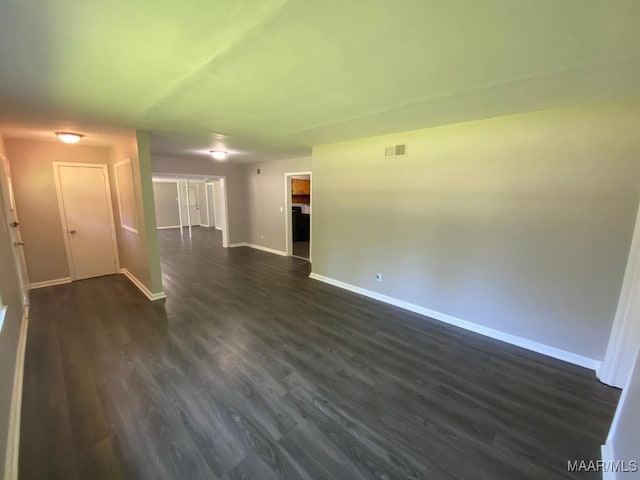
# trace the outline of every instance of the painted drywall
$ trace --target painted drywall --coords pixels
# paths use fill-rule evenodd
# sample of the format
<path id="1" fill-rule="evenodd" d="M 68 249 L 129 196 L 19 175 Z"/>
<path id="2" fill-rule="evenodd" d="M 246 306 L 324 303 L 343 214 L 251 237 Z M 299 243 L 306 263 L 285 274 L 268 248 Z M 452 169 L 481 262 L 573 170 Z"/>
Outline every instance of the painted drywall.
<path id="1" fill-rule="evenodd" d="M 226 177 L 228 219 L 229 237 L 230 244 L 247 242 L 247 216 L 248 212 L 247 203 L 247 189 L 246 178 L 243 165 L 233 164 L 232 160 L 224 161 L 216 161 L 210 158 L 195 158 L 181 159 L 153 156 L 152 163 L 154 174 L 178 174 Z"/>
<path id="2" fill-rule="evenodd" d="M 525 114 L 315 147 L 313 151 L 313 272 L 461 319 L 593 359 L 602 361 L 612 323 L 627 259 L 639 197 L 640 171 L 640 104 L 639 100 Z M 385 146 L 408 143 L 407 157 L 384 158 Z M 377 272 L 384 274 L 382 283 L 374 280 Z"/>
<path id="3" fill-rule="evenodd" d="M 11 243 L 11 236 L 8 230 L 8 222 L 0 200 L 0 308 L 5 305 L 7 309 L 0 333 L 0 393 L 0 472 L 5 472 L 5 465 L 10 414 L 17 349 L 23 311 L 19 280 L 13 255 L 13 247 Z M 4 150 L 2 138 L 0 136 L 0 157 L 4 155 Z M 0 197 L 6 193 L 2 191 L 2 185 L 0 182 Z"/>
<path id="4" fill-rule="evenodd" d="M 128 158 L 132 158 L 133 177 L 138 219 L 138 234 L 121 227 L 120 222 L 116 221 L 116 233 L 120 258 L 120 267 L 126 269 L 145 285 L 152 294 L 163 292 L 156 227 L 155 210 L 151 169 L 151 159 L 147 132 L 137 130 L 112 146 L 111 154 L 111 172 L 114 164 Z M 116 215 L 119 220 L 120 211 L 116 209 Z M 116 194 L 112 183 L 112 195 Z"/>
<path id="5" fill-rule="evenodd" d="M 147 256 L 150 280 L 149 290 L 153 293 L 158 293 L 163 291 L 158 239 L 156 232 L 157 228 L 154 215 L 155 209 L 153 193 L 151 151 L 150 146 L 149 135 L 147 131 L 136 130 L 136 137 L 138 153 L 138 163 L 140 179 L 139 185 L 142 203 L 142 209 L 138 210 L 140 218 L 139 223 L 144 234 L 144 238 L 147 245 Z"/>
<path id="6" fill-rule="evenodd" d="M 212 181 L 213 194 L 214 198 L 215 226 L 217 228 L 222 228 L 222 220 L 224 217 L 223 207 L 224 203 L 223 194 L 223 190 L 218 179 L 214 181 Z"/>
<path id="7" fill-rule="evenodd" d="M 108 147 L 63 144 L 57 140 L 45 141 L 5 138 L 5 150 L 11 166 L 16 202 L 16 206 L 21 225 L 21 231 L 25 244 L 24 249 L 29 276 L 32 283 L 70 277 L 64 241 L 64 235 L 58 205 L 53 166 L 54 161 L 81 163 L 110 164 L 110 151 Z M 115 195 L 115 183 L 110 168 L 110 182 L 112 189 L 112 199 L 115 208 L 117 203 Z"/>
<path id="8" fill-rule="evenodd" d="M 640 361 L 640 355 L 637 354 L 634 369 L 628 384 L 624 390 L 613 421 L 612 428 L 607 443 L 613 451 L 613 460 L 618 461 L 623 461 L 627 468 L 632 467 L 630 461 L 635 461 L 638 471 L 626 473 L 618 473 L 616 478 L 623 480 L 640 479 Z"/>
<path id="9" fill-rule="evenodd" d="M 284 210 L 285 204 L 285 173 L 303 172 L 311 171 L 311 157 L 279 160 L 253 164 L 246 166 L 245 171 L 248 187 L 248 242 L 257 245 L 281 251 L 286 251 L 285 216 Z M 256 172 L 260 168 L 260 175 Z"/>
<path id="10" fill-rule="evenodd" d="M 180 222 L 177 198 L 178 198 L 177 186 L 177 182 L 154 182 L 153 185 L 155 208 L 156 222 L 158 228 L 179 226 Z"/>

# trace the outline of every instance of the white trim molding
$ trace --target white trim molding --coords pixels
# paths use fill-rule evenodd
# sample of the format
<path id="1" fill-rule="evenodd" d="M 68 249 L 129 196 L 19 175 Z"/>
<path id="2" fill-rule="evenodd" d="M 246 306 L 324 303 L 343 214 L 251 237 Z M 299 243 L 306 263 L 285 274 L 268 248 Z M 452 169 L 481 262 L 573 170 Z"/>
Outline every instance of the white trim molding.
<path id="1" fill-rule="evenodd" d="M 145 295 L 149 300 L 154 301 L 166 298 L 166 294 L 163 292 L 152 293 L 141 281 L 128 270 L 125 268 L 121 268 L 120 273 L 124 275 Z"/>
<path id="2" fill-rule="evenodd" d="M 601 453 L 602 461 L 608 466 L 612 465 L 615 461 L 614 451 L 611 443 L 606 443 L 601 446 Z M 602 473 L 603 480 L 616 480 L 617 477 L 616 472 L 612 469 L 606 468 Z"/>
<path id="3" fill-rule="evenodd" d="M 228 246 L 229 248 L 246 247 L 259 250 L 278 255 L 283 256 L 287 256 L 287 253 L 283 251 L 270 248 L 246 242 L 230 244 Z"/>
<path id="4" fill-rule="evenodd" d="M 61 278 L 44 281 L 29 283 L 29 287 L 31 290 L 36 289 L 49 287 L 59 285 L 71 283 L 72 280 L 71 277 L 65 277 Z"/>
<path id="5" fill-rule="evenodd" d="M 176 225 L 172 226 L 156 226 L 157 230 L 168 229 L 181 228 L 180 225 Z"/>
<path id="6" fill-rule="evenodd" d="M 309 277 L 316 280 L 404 309 L 455 326 L 492 338 L 548 356 L 593 370 L 597 370 L 600 365 L 600 361 L 554 347 L 487 327 L 398 299 L 317 274 L 312 272 Z"/>
<path id="7" fill-rule="evenodd" d="M 24 368 L 24 363 L 26 347 L 29 313 L 29 309 L 25 308 L 21 323 L 17 349 L 10 413 L 5 464 L 4 479 L 9 480 L 17 480 L 18 476 L 19 445 L 20 443 L 20 430 L 23 384 Z"/>
<path id="8" fill-rule="evenodd" d="M 636 355 L 640 347 L 640 207 L 638 211 L 624 277 L 612 328 L 603 362 L 597 373 L 599 380 L 604 383 L 615 387 L 622 388 L 626 385 L 635 364 Z"/>
<path id="9" fill-rule="evenodd" d="M 278 255 L 283 256 L 287 256 L 286 252 L 262 246 L 255 244 L 247 243 L 246 245 L 247 247 L 259 250 Z"/>

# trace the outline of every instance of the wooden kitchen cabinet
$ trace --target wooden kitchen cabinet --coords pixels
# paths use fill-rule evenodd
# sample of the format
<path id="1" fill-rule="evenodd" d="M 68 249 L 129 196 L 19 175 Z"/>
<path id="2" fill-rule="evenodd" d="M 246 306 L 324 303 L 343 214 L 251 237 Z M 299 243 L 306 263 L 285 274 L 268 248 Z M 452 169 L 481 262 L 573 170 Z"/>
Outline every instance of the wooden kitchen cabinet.
<path id="1" fill-rule="evenodd" d="M 292 179 L 292 195 L 310 195 L 310 180 L 302 179 Z"/>

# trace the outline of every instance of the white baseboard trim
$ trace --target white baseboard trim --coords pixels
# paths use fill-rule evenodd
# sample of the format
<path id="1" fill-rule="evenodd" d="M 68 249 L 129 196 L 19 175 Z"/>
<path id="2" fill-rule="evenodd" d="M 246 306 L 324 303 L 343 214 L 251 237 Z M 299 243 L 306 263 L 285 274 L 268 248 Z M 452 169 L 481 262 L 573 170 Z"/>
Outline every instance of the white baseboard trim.
<path id="1" fill-rule="evenodd" d="M 30 283 L 29 287 L 31 290 L 35 289 L 42 288 L 59 285 L 71 283 L 72 279 L 69 277 L 60 278 L 51 280 Z"/>
<path id="2" fill-rule="evenodd" d="M 18 342 L 11 403 L 5 462 L 4 480 L 17 480 L 18 476 L 19 444 L 20 444 L 20 426 L 23 388 L 24 364 L 27 337 L 29 314 L 29 310 L 27 306 L 22 318 Z"/>
<path id="3" fill-rule="evenodd" d="M 404 301 L 343 282 L 327 277 L 312 273 L 308 276 L 316 280 L 399 307 L 412 312 L 428 317 L 514 345 L 567 362 L 593 370 L 597 370 L 601 363 L 600 361 L 544 344 L 487 327 Z"/>
<path id="4" fill-rule="evenodd" d="M 612 445 L 608 443 L 601 445 L 601 454 L 602 460 L 605 464 L 607 466 L 613 465 L 614 461 L 614 454 Z M 602 473 L 603 480 L 617 480 L 617 473 L 610 468 L 606 468 Z"/>
<path id="5" fill-rule="evenodd" d="M 286 252 L 266 247 L 255 244 L 247 243 L 246 247 L 247 246 L 251 248 L 259 250 L 278 255 L 283 256 L 287 256 Z"/>
<path id="6" fill-rule="evenodd" d="M 179 225 L 175 225 L 173 226 L 158 226 L 157 229 L 160 230 L 165 229 L 169 229 L 180 228 L 180 226 Z"/>
<path id="7" fill-rule="evenodd" d="M 216 225 L 215 229 L 218 230 L 222 231 L 224 229 L 220 227 L 218 227 Z"/>
<path id="8" fill-rule="evenodd" d="M 154 301 L 166 298 L 166 296 L 164 292 L 153 293 L 136 277 L 129 271 L 125 268 L 121 268 L 120 273 L 124 274 L 149 300 Z"/>
<path id="9" fill-rule="evenodd" d="M 240 243 L 228 244 L 228 248 L 243 247 L 247 247 L 255 249 L 282 256 L 287 256 L 286 252 L 254 244 L 246 242 Z"/>

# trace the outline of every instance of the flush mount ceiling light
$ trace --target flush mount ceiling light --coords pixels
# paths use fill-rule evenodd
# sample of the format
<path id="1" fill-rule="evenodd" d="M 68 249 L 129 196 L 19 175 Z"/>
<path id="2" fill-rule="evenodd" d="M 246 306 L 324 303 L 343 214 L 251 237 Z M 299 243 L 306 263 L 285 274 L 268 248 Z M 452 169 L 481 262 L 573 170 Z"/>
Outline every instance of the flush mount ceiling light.
<path id="1" fill-rule="evenodd" d="M 84 137 L 83 136 L 82 134 L 73 133 L 69 132 L 55 132 L 55 133 L 62 142 L 70 144 L 74 144 L 80 141 L 80 139 Z"/>
<path id="2" fill-rule="evenodd" d="M 226 159 L 227 155 L 227 151 L 211 150 L 210 153 L 213 158 L 217 160 L 222 160 Z"/>

